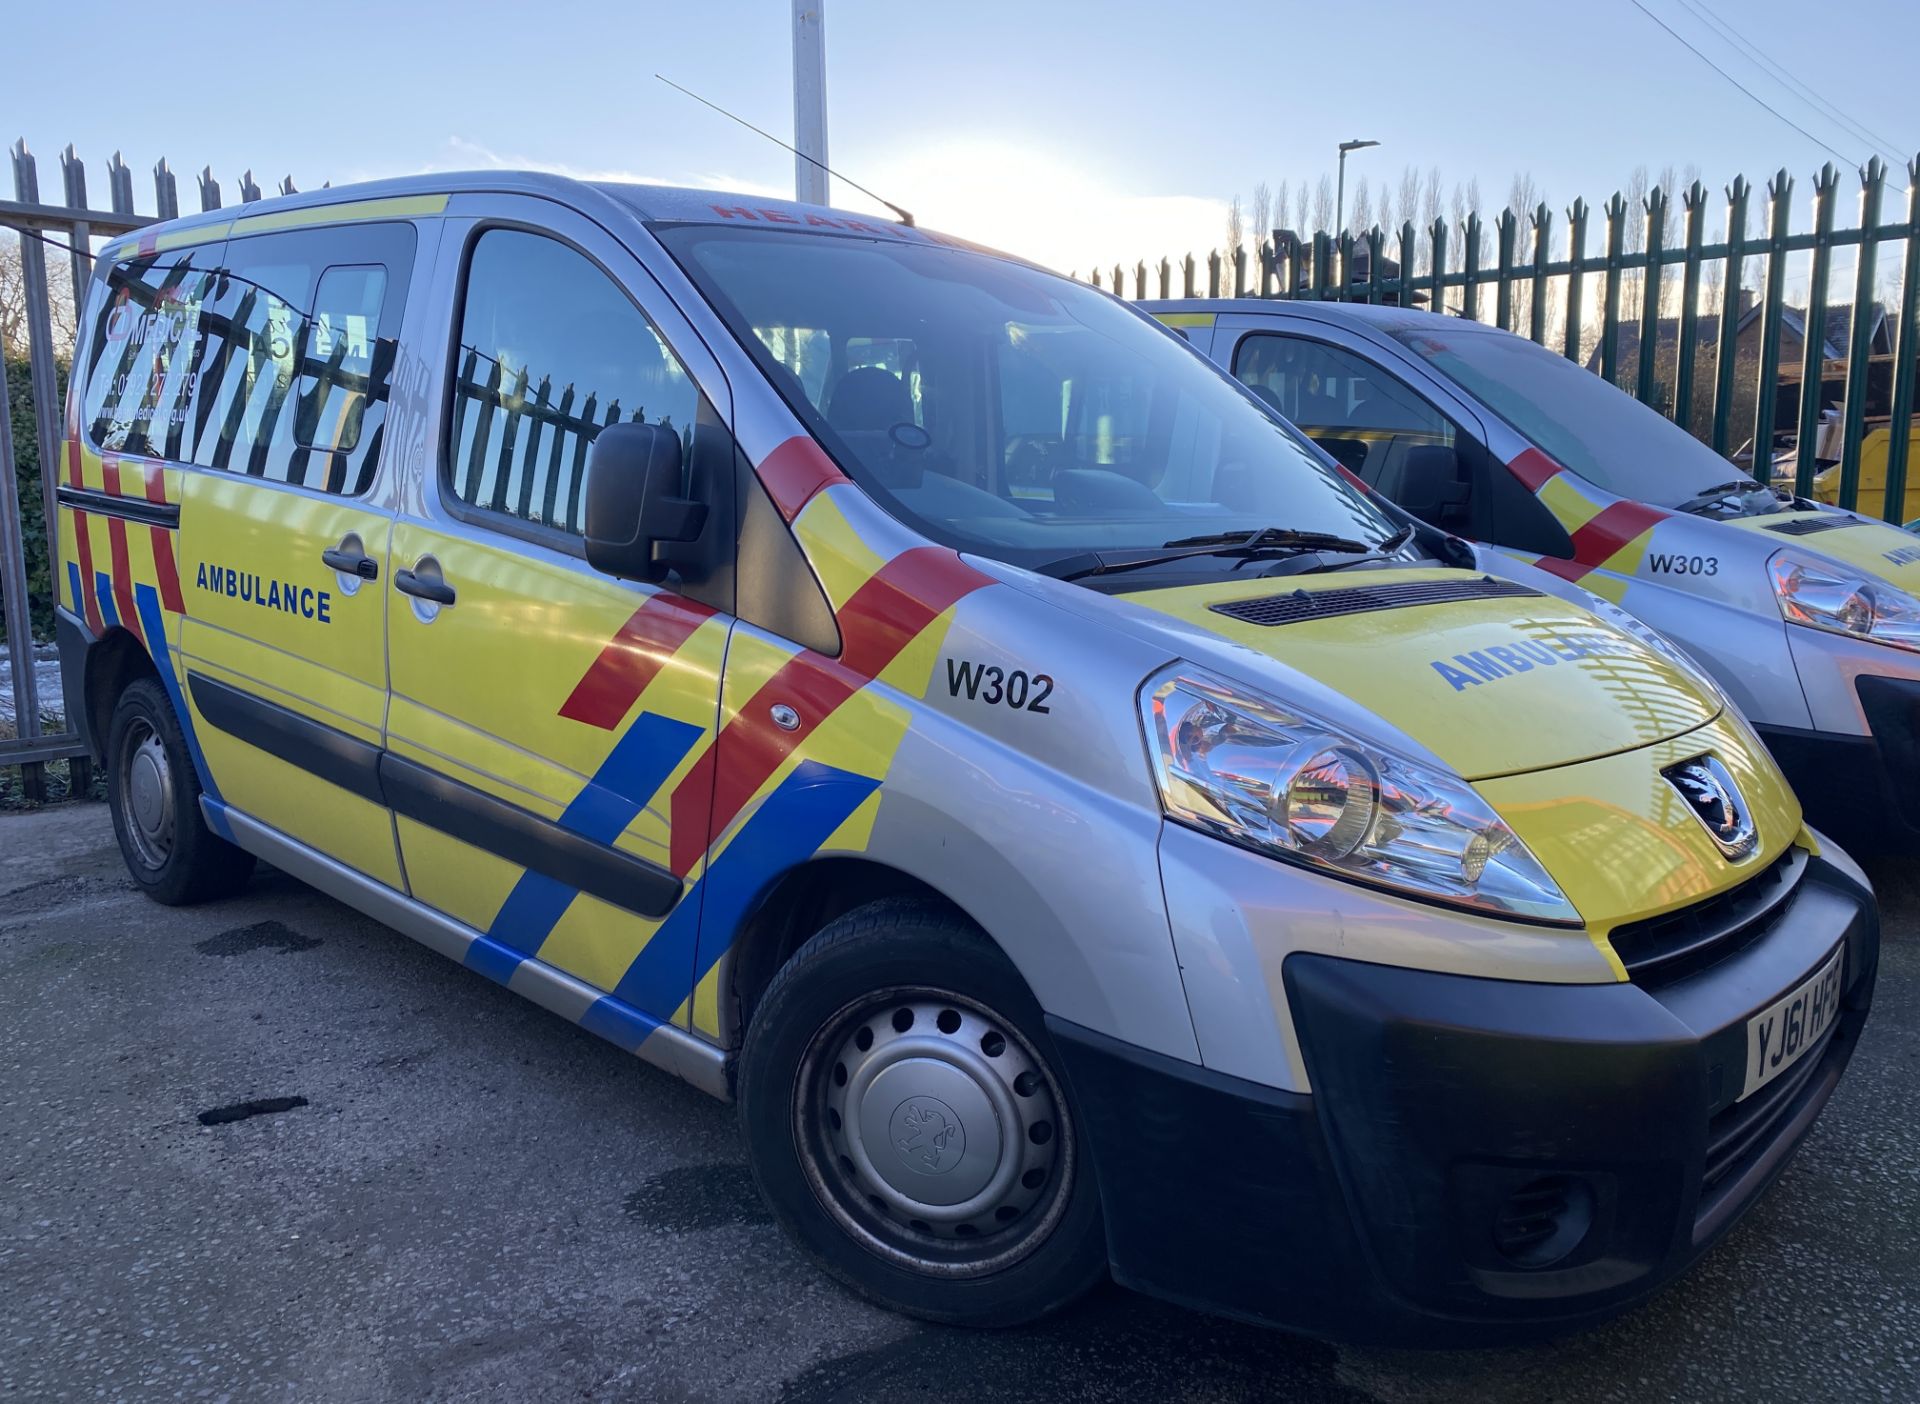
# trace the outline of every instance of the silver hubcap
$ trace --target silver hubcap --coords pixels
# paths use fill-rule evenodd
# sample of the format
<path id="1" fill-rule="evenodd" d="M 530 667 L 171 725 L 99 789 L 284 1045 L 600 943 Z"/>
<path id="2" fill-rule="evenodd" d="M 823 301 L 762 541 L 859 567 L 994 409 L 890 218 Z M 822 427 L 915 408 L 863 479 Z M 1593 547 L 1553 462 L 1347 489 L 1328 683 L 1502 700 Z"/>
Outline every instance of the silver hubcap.
<path id="1" fill-rule="evenodd" d="M 968 1276 L 998 1270 L 1036 1248 L 1063 1213 L 1072 1173 L 1072 1140 L 1058 1086 L 1039 1056 L 991 1011 L 942 991 L 905 989 L 881 992 L 850 1005 L 819 1032 L 803 1060 L 796 1102 L 796 1137 L 814 1191 L 839 1222 L 872 1250 L 902 1265 L 944 1276 Z"/>
<path id="2" fill-rule="evenodd" d="M 164 744 L 150 725 L 141 720 L 130 725 L 124 746 L 120 776 L 123 813 L 129 837 L 145 866 L 156 869 L 164 866 L 172 851 L 174 803 L 172 778 Z"/>

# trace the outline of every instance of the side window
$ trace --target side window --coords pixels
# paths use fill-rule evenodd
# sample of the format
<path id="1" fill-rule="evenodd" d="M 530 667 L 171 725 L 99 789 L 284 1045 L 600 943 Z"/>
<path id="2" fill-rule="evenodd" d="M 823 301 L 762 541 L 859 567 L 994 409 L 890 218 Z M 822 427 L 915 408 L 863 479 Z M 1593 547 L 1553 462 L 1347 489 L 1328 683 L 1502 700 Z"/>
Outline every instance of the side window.
<path id="1" fill-rule="evenodd" d="M 602 428 L 620 420 L 658 424 L 680 431 L 690 464 L 701 395 L 682 365 L 621 287 L 583 254 L 549 237 L 510 229 L 490 229 L 479 235 L 468 262 L 463 293 L 445 483 L 454 497 L 467 506 L 578 535 L 582 531 L 588 448 Z"/>
<path id="2" fill-rule="evenodd" d="M 95 296 L 95 320 L 89 336 L 81 412 L 90 439 L 102 451 L 184 460 L 192 453 L 195 405 L 215 281 L 216 247 L 117 263 L 105 272 L 103 291 Z"/>
<path id="3" fill-rule="evenodd" d="M 1355 473 L 1393 497 L 1410 449 L 1424 445 L 1453 446 L 1453 426 L 1435 409 L 1388 372 L 1341 348 L 1300 337 L 1257 333 L 1243 339 L 1235 350 L 1234 375 Z"/>
<path id="4" fill-rule="evenodd" d="M 365 493 L 373 481 L 414 244 L 413 230 L 408 225 L 367 225 L 300 230 L 235 238 L 227 244 L 203 357 L 193 461 L 203 466 L 350 496 Z"/>

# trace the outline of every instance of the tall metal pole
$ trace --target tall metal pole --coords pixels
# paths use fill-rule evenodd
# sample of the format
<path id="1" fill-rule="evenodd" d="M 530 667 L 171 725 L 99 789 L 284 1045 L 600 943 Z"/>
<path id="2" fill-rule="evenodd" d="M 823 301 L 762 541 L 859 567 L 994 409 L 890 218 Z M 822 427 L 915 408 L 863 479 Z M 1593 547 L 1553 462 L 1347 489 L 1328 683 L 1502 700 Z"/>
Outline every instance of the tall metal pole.
<path id="1" fill-rule="evenodd" d="M 828 152 L 824 39 L 824 0 L 793 0 L 793 89 L 795 120 L 795 184 L 797 201 L 824 205 L 829 202 Z"/>
<path id="2" fill-rule="evenodd" d="M 1344 207 L 1344 167 L 1349 148 L 1343 143 L 1339 148 L 1336 205 L 1336 214 L 1333 233 L 1337 237 L 1344 229 L 1343 215 Z"/>

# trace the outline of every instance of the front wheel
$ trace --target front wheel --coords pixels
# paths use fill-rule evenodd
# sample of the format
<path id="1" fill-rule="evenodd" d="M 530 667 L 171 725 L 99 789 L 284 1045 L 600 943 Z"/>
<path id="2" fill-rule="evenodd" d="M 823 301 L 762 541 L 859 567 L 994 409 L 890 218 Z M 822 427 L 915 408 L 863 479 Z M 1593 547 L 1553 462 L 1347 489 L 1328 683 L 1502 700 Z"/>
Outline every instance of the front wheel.
<path id="1" fill-rule="evenodd" d="M 199 807 L 201 789 L 181 727 L 157 678 L 141 677 L 126 686 L 115 704 L 107 736 L 108 798 L 117 838 L 129 873 L 148 895 L 169 906 L 197 902 L 239 889 L 255 866 L 253 857 L 209 830 Z"/>
<path id="2" fill-rule="evenodd" d="M 1026 1323 L 1068 1304 L 1099 1280 L 1107 1265 L 1097 1189 L 1037 1005 L 1006 957 L 971 922 L 936 904 L 888 900 L 848 913 L 807 942 L 777 975 L 749 1026 L 740 1064 L 739 1101 L 755 1177 L 778 1219 L 827 1271 L 885 1306 L 934 1321 L 987 1326 Z"/>

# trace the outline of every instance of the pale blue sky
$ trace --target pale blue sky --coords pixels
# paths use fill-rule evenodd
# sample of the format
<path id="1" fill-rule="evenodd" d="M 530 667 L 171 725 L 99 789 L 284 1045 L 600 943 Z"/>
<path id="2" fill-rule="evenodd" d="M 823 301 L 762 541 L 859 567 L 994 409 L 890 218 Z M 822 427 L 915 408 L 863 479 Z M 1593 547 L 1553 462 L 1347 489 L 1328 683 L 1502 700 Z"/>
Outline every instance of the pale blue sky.
<path id="1" fill-rule="evenodd" d="M 1485 0 L 1460 6 L 1410 0 L 1195 6 L 995 0 L 948 4 L 826 0 L 832 163 L 938 226 L 1066 268 L 1203 249 L 1220 241 L 1224 202 L 1261 181 L 1311 184 L 1332 171 L 1335 143 L 1359 135 L 1384 144 L 1349 160 L 1349 201 L 1360 176 L 1397 185 L 1404 166 L 1439 167 L 1445 189 L 1476 176 L 1487 206 L 1502 205 L 1515 170 L 1529 170 L 1559 210 L 1577 194 L 1597 204 L 1636 167 L 1695 166 L 1716 191 L 1738 171 L 1759 182 L 1783 164 L 1797 177 L 1796 206 L 1828 152 L 1757 107 L 1624 0 Z M 150 165 L 165 154 L 183 178 L 209 162 L 228 185 L 249 165 L 264 186 L 288 172 L 301 187 L 418 170 L 509 164 L 791 193 L 793 158 L 653 80 L 656 69 L 779 134 L 791 137 L 788 0 L 383 3 L 154 5 L 95 0 L 80 19 L 56 5 L 18 6 L 5 23 L 10 57 L 0 100 L 0 136 L 24 136 L 43 160 L 43 189 L 57 189 L 57 150 L 76 142 L 101 193 L 104 159 L 117 147 L 134 167 L 140 207 L 151 204 Z M 1775 106 L 1857 163 L 1869 146 L 1795 97 L 1685 7 L 1705 5 L 1905 156 L 1920 148 L 1919 5 L 1900 0 L 1643 0 Z M 836 185 L 836 202 L 872 209 L 863 196 Z M 1850 220 L 1858 183 L 1848 176 L 1843 222 Z"/>

